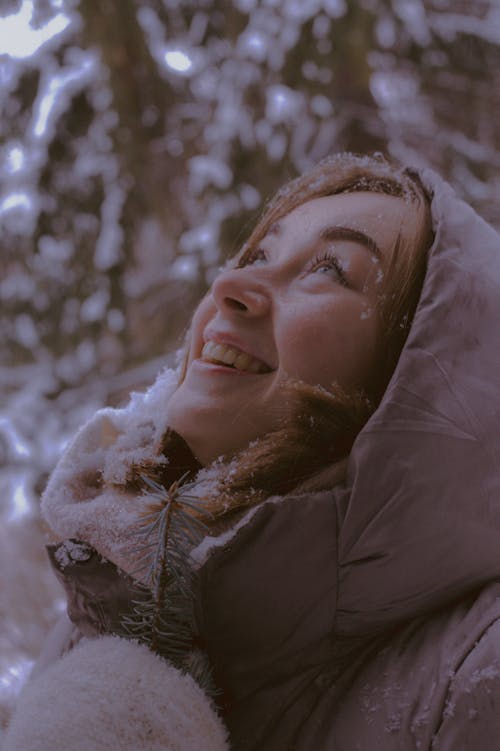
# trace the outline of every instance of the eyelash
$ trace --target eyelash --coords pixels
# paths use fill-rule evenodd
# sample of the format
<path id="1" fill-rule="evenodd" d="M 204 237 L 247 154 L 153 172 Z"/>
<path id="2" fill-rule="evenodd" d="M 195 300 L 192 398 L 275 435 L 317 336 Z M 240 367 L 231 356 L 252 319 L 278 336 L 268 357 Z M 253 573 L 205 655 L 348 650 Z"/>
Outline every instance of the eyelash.
<path id="1" fill-rule="evenodd" d="M 348 284 L 343 268 L 337 256 L 327 251 L 313 259 L 307 270 L 310 271 L 314 271 L 323 265 L 327 265 L 331 268 L 334 268 L 337 273 L 342 284 L 347 286 Z"/>
<path id="2" fill-rule="evenodd" d="M 242 255 L 238 261 L 236 268 L 239 269 L 252 264 L 257 260 L 260 260 L 261 258 L 266 259 L 265 253 L 262 249 L 258 248 L 248 248 Z"/>
<path id="3" fill-rule="evenodd" d="M 314 272 L 323 265 L 335 269 L 338 275 L 340 281 L 344 286 L 348 286 L 348 282 L 341 264 L 337 256 L 327 251 L 322 254 L 315 257 L 308 266 L 307 271 Z M 238 262 L 236 268 L 240 269 L 252 264 L 259 260 L 266 260 L 265 252 L 260 248 L 255 249 L 251 248 L 244 252 Z"/>

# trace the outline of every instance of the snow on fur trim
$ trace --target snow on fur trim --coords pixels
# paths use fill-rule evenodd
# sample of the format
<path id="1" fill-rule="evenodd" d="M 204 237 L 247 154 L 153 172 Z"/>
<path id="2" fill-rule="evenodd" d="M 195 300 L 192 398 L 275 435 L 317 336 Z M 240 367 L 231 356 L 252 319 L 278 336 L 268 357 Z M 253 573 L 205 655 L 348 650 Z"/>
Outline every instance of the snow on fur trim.
<path id="1" fill-rule="evenodd" d="M 176 371 L 167 369 L 160 373 L 154 384 L 144 393 L 133 393 L 126 407 L 118 409 L 107 408 L 99 410 L 78 432 L 63 454 L 49 480 L 41 502 L 42 514 L 58 539 L 72 538 L 84 540 L 127 572 L 130 568 L 127 551 L 130 547 L 129 531 L 137 517 L 140 497 L 119 487 L 125 484 L 131 466 L 143 463 L 164 463 L 165 459 L 161 453 L 161 442 L 167 427 L 167 404 L 177 386 L 178 378 Z"/>
<path id="2" fill-rule="evenodd" d="M 3 751 L 53 751 L 57 749 L 70 749 L 74 751 L 192 751 L 229 751 L 226 730 L 208 698 L 192 678 L 182 673 L 142 645 L 113 636 L 107 636 L 92 640 L 85 640 L 27 685 L 23 691 L 4 740 Z"/>

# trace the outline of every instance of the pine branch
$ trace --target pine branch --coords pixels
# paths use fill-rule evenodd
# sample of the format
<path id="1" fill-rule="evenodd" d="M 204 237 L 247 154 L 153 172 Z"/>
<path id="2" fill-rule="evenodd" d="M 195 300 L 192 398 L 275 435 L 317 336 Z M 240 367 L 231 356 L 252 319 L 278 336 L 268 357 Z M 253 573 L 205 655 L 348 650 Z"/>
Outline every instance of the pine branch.
<path id="1" fill-rule="evenodd" d="M 206 521 L 212 516 L 202 505 L 200 499 L 191 493 L 195 483 L 184 483 L 187 473 L 167 489 L 146 475 L 140 475 L 146 488 L 145 497 L 148 502 L 138 527 L 132 534 L 139 542 L 131 549 L 138 562 L 137 573 L 145 574 L 146 584 L 151 596 L 132 601 L 132 612 L 121 621 L 125 636 L 137 640 L 167 659 L 180 670 L 191 675 L 209 695 L 216 695 L 216 691 L 207 657 L 195 646 L 196 634 L 194 607 L 195 574 L 189 562 L 190 551 L 203 539 L 207 532 Z"/>

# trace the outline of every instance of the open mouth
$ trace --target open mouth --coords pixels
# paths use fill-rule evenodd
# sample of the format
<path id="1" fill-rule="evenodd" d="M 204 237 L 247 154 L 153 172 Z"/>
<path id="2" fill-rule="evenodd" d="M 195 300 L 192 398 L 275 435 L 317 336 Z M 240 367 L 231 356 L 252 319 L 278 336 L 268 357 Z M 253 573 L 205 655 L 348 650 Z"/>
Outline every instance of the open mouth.
<path id="1" fill-rule="evenodd" d="M 204 345 L 201 355 L 201 359 L 205 361 L 235 369 L 241 371 L 253 373 L 257 374 L 270 372 L 272 369 L 262 361 L 232 346 L 217 343 L 210 340 Z"/>

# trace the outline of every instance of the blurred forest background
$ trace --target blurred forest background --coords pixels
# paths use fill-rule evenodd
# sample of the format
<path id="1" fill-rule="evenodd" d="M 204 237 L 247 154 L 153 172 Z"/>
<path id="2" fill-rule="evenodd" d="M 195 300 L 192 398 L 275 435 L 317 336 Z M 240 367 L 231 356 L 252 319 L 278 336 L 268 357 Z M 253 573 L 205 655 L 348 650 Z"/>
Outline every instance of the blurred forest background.
<path id="1" fill-rule="evenodd" d="M 66 441 L 97 407 L 122 403 L 130 389 L 146 387 L 179 344 L 192 309 L 225 258 L 239 247 L 265 202 L 279 185 L 333 150 L 384 151 L 406 161 L 436 167 L 485 218 L 500 228 L 500 0 L 47 0 L 0 0 L 0 228 L 0 727 L 50 625 L 64 606 L 62 595 L 46 566 L 38 510 L 38 496 Z"/>

